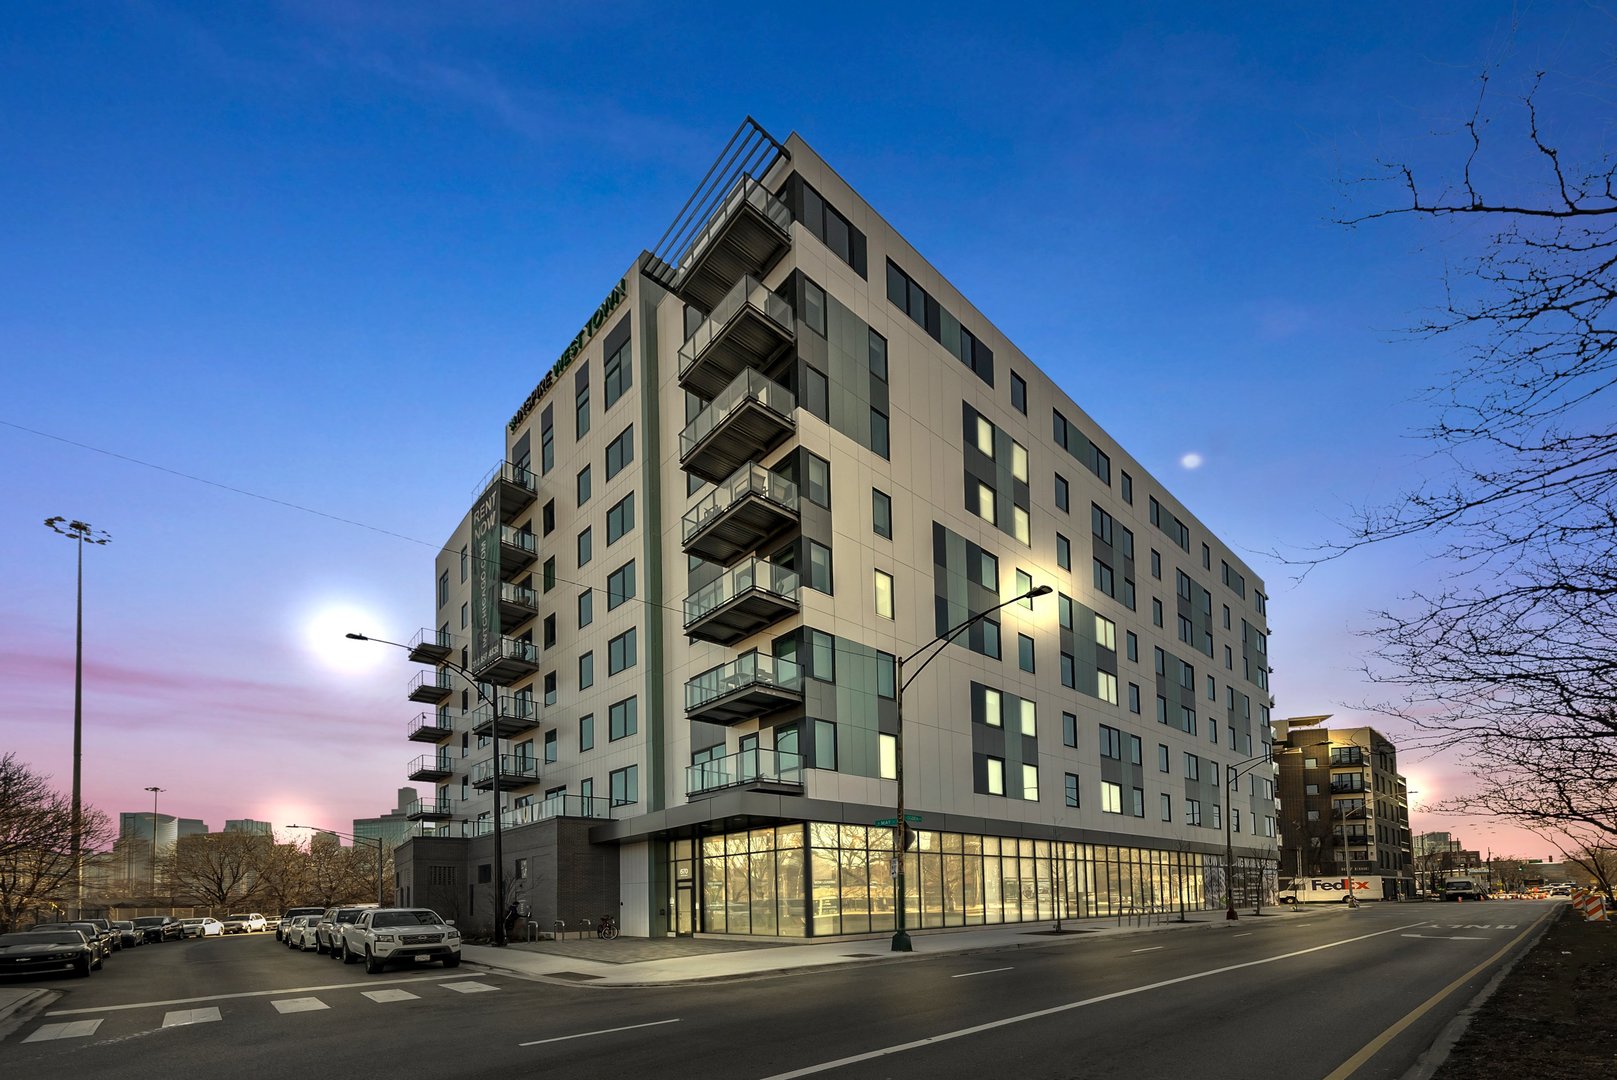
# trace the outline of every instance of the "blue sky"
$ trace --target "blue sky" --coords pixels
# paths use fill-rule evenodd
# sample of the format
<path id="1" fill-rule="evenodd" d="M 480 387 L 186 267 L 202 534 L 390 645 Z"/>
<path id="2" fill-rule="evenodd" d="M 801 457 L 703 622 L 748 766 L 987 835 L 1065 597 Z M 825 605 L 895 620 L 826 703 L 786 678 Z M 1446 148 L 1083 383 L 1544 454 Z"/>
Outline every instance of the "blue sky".
<path id="1" fill-rule="evenodd" d="M 1613 18 L 1587 3 L 1030 5 L 991 22 L 966 5 L 711 5 L 678 20 L 662 4 L 174 3 L 149 0 L 7 7 L 0 26 L 0 365 L 9 391 L 1 404 L 0 661 L 9 681 L 1 743 L 66 783 L 70 770 L 73 551 L 38 524 L 52 513 L 86 518 L 115 537 L 87 554 L 87 797 L 110 812 L 142 808 L 148 784 L 166 787 L 164 809 L 196 817 L 342 822 L 388 808 L 409 756 L 403 657 L 358 659 L 339 641 L 310 646 L 315 617 L 347 604 L 375 635 L 406 637 L 431 618 L 430 559 L 501 452 L 501 426 L 640 249 L 653 246 L 743 115 L 783 137 L 795 129 L 1078 402 L 1269 580 L 1278 716 L 1337 711 L 1377 694 L 1357 672 L 1366 613 L 1436 576 L 1418 547 L 1367 553 L 1296 581 L 1264 551 L 1301 549 L 1333 534 L 1331 522 L 1429 466 L 1409 434 L 1428 414 L 1418 394 L 1456 360 L 1455 343 L 1411 338 L 1402 331 L 1442 301 L 1442 275 L 1474 247 L 1474 235 L 1397 220 L 1348 229 L 1339 219 L 1388 205 L 1392 190 L 1354 181 L 1394 158 L 1426 168 L 1454 162 L 1484 67 L 1503 102 L 1537 69 L 1552 73 L 1555 134 L 1591 150 L 1605 144 L 1608 110 L 1583 76 L 1608 73 Z M 1489 182 L 1519 187 L 1530 177 L 1520 157 L 1498 152 L 1479 163 Z M 1455 780 L 1438 764 L 1405 763 L 1434 796 Z M 1507 108 L 1494 133 L 1502 150 L 1521 132 Z M 1416 829 L 1463 826 L 1417 816 Z"/>

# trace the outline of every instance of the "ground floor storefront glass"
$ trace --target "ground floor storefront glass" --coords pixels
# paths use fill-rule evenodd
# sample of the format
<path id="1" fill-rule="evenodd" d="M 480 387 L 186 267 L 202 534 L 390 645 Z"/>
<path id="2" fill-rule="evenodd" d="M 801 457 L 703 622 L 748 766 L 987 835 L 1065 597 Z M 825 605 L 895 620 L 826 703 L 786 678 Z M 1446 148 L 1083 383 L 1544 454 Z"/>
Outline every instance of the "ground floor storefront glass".
<path id="1" fill-rule="evenodd" d="M 917 844 L 905 856 L 907 926 L 916 929 L 1199 910 L 1223 905 L 1222 860 L 1184 851 L 1097 845 L 920 830 Z M 702 932 L 780 936 L 823 936 L 895 930 L 892 832 L 885 828 L 809 822 L 704 837 L 698 842 L 699 910 L 696 924 Z"/>

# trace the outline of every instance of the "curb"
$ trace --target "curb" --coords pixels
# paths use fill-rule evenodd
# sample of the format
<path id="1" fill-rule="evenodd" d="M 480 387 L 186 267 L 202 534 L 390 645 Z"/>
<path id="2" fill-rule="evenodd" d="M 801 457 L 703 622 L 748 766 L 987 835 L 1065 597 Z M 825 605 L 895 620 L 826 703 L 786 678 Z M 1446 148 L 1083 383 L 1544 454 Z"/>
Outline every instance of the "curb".
<path id="1" fill-rule="evenodd" d="M 22 991 L 15 999 L 0 1004 L 0 1040 L 4 1039 L 39 1011 L 59 997 L 61 992 L 47 989 L 31 989 Z"/>

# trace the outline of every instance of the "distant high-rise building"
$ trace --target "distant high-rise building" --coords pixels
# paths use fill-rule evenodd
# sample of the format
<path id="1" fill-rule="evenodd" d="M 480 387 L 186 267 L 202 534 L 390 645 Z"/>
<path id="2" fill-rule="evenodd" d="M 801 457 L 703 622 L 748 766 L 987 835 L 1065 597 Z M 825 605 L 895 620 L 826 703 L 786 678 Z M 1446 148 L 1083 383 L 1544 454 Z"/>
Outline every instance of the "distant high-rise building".
<path id="1" fill-rule="evenodd" d="M 223 831 L 228 832 L 243 832 L 264 835 L 273 835 L 272 823 L 250 819 L 227 819 Z"/>
<path id="2" fill-rule="evenodd" d="M 395 847 L 405 841 L 411 833 L 412 822 L 408 815 L 411 809 L 420 799 L 416 788 L 402 787 L 397 790 L 396 808 L 378 817 L 353 819 L 353 834 L 364 839 L 380 839 L 384 844 Z"/>

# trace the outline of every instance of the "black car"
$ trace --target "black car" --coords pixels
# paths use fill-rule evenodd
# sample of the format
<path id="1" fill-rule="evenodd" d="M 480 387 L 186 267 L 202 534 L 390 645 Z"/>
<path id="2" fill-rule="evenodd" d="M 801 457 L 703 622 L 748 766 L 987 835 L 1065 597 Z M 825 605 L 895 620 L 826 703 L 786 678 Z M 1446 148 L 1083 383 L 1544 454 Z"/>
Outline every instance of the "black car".
<path id="1" fill-rule="evenodd" d="M 98 960 L 103 960 L 110 956 L 113 950 L 111 942 L 112 936 L 110 932 L 103 933 L 98 925 L 89 921 L 41 923 L 30 927 L 28 932 L 55 931 L 70 930 L 80 932 L 90 943 Z"/>
<path id="2" fill-rule="evenodd" d="M 88 939 L 78 930 L 38 930 L 0 935 L 0 974 L 31 974 L 54 971 L 71 971 L 80 977 L 87 977 L 92 970 L 100 968 L 102 963 Z"/>
<path id="3" fill-rule="evenodd" d="M 112 951 L 120 951 L 123 946 L 122 938 L 116 928 L 110 920 L 103 918 L 87 918 L 80 921 L 91 923 L 100 928 L 102 935 L 108 941 Z"/>
<path id="4" fill-rule="evenodd" d="M 133 920 L 135 927 L 143 933 L 146 941 L 157 942 L 180 939 L 183 935 L 183 924 L 173 915 L 138 917 Z"/>
<path id="5" fill-rule="evenodd" d="M 113 921 L 112 925 L 119 935 L 121 943 L 124 948 L 130 948 L 144 943 L 144 935 L 135 927 L 133 922 L 128 920 L 120 921 Z"/>

